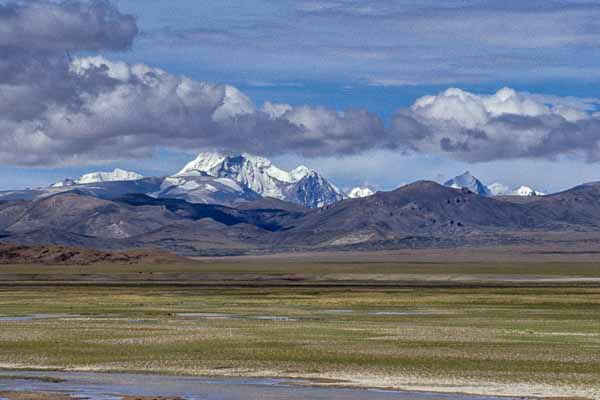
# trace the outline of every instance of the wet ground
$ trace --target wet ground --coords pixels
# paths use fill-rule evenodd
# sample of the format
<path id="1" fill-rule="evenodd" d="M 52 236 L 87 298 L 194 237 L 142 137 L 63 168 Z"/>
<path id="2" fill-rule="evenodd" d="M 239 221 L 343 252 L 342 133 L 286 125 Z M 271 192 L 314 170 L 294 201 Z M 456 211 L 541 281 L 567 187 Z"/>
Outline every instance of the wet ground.
<path id="1" fill-rule="evenodd" d="M 40 392 L 39 399 L 48 398 L 44 393 L 65 393 L 77 398 L 84 398 L 96 400 L 115 400 L 130 396 L 141 397 L 176 397 L 194 400 L 249 400 L 253 399 L 270 400 L 430 400 L 438 399 L 449 400 L 497 400 L 501 398 L 452 394 L 438 394 L 361 389 L 310 387 L 304 385 L 309 382 L 278 379 L 214 378 L 177 377 L 153 375 L 119 374 L 31 371 L 2 371 L 0 375 L 0 398 L 4 397 L 1 392 Z"/>

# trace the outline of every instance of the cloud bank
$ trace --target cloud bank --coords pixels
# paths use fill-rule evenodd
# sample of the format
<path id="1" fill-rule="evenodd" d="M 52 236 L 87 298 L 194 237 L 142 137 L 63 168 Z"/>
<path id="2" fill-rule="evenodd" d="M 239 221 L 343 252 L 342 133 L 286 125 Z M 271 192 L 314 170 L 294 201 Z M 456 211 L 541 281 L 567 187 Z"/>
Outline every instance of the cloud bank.
<path id="1" fill-rule="evenodd" d="M 495 160 L 525 158 L 554 158 L 561 155 L 571 155 L 583 157 L 592 163 L 600 160 L 600 117 L 592 111 L 596 104 L 589 102 L 577 102 L 572 99 L 565 99 L 520 93 L 506 87 L 491 95 L 478 95 L 452 88 L 435 96 L 426 96 L 419 99 L 408 109 L 400 110 L 395 115 L 392 129 L 397 138 L 407 138 L 406 144 L 416 151 L 443 154 L 452 158 L 469 162 L 481 162 Z"/>
<path id="2" fill-rule="evenodd" d="M 45 0 L 0 5 L 0 143 L 0 161 L 5 164 L 30 165 L 53 165 L 150 156 L 160 146 L 183 149 L 213 148 L 248 151 L 271 155 L 293 150 L 307 156 L 354 153 L 373 138 L 385 134 L 383 124 L 377 116 L 365 111 L 338 111 L 309 106 L 294 108 L 283 105 L 265 105 L 265 109 L 257 109 L 247 97 L 234 87 L 196 81 L 144 65 L 132 65 L 108 60 L 100 56 L 71 58 L 70 51 L 127 50 L 138 32 L 134 17 L 120 13 L 111 3 L 105 1 L 53 3 Z"/>
<path id="3" fill-rule="evenodd" d="M 80 52 L 124 51 L 130 48 L 138 32 L 135 18 L 121 13 L 109 1 L 57 2 L 36 0 L 0 5 L 0 164 L 44 166 L 149 157 L 160 147 L 189 150 L 210 149 L 251 152 L 268 156 L 293 153 L 308 157 L 348 156 L 375 149 L 443 154 L 449 157 L 470 162 L 518 158 L 549 158 L 568 153 L 578 154 L 590 161 L 599 161 L 600 119 L 593 111 L 593 101 L 537 96 L 504 89 L 491 96 L 473 94 L 456 89 L 419 99 L 409 108 L 399 109 L 388 127 L 377 115 L 364 110 L 339 111 L 321 107 L 266 103 L 259 108 L 236 87 L 197 81 L 142 64 L 131 65 L 97 56 L 79 56 Z"/>

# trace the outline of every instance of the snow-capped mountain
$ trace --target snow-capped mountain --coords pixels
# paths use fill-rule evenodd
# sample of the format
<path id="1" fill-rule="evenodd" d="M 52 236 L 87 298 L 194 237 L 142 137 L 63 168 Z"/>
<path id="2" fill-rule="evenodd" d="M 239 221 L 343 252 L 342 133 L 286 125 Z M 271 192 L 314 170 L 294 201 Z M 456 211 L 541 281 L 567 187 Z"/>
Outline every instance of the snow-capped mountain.
<path id="1" fill-rule="evenodd" d="M 53 188 L 60 188 L 94 183 L 124 181 L 133 181 L 145 178 L 142 175 L 135 172 L 128 171 L 117 168 L 110 172 L 95 172 L 86 174 L 75 180 L 67 178 L 60 182 L 55 183 L 50 186 Z"/>
<path id="2" fill-rule="evenodd" d="M 494 183 L 489 186 L 493 196 L 540 196 L 545 194 L 535 190 L 527 186 L 521 186 L 516 189 L 512 189 L 505 185 L 500 183 Z"/>
<path id="3" fill-rule="evenodd" d="M 311 170 L 304 174 L 303 169 L 301 169 L 302 177 L 296 181 L 284 185 L 284 197 L 280 199 L 306 206 L 310 208 L 318 208 L 333 204 L 344 199 L 345 195 L 335 186 L 327 181 L 326 179 L 316 172 Z M 290 172 L 293 177 L 298 168 Z"/>
<path id="4" fill-rule="evenodd" d="M 332 204 L 347 197 L 340 190 L 316 172 L 304 166 L 297 167 L 291 171 L 281 170 L 268 159 L 247 154 L 231 155 L 220 153 L 202 152 L 174 176 L 159 178 L 145 178 L 140 174 L 119 169 L 109 172 L 96 172 L 84 175 L 76 180 L 68 179 L 54 184 L 45 190 L 41 190 L 36 196 L 43 196 L 75 189 L 81 190 L 108 198 L 126 193 L 145 194 L 153 197 L 182 199 L 192 203 L 218 204 L 234 206 L 242 202 L 255 201 L 265 197 L 269 197 L 286 201 L 312 208 L 316 208 Z"/>
<path id="5" fill-rule="evenodd" d="M 492 194 L 491 190 L 468 171 L 451 179 L 447 181 L 444 185 L 456 189 L 465 188 L 469 190 L 474 193 L 478 194 L 482 196 L 491 196 Z"/>
<path id="6" fill-rule="evenodd" d="M 82 176 L 78 179 L 76 181 L 77 184 L 85 184 L 102 182 L 125 181 L 129 181 L 138 180 L 144 178 L 141 174 L 116 168 L 111 172 L 97 172 L 86 174 Z"/>
<path id="7" fill-rule="evenodd" d="M 249 188 L 265 197 L 284 198 L 282 183 L 293 183 L 303 178 L 309 171 L 305 166 L 291 172 L 284 171 L 273 165 L 270 160 L 244 153 L 240 155 L 228 155 L 220 153 L 203 152 L 199 154 L 197 158 L 189 163 L 175 175 L 176 177 L 209 175 L 218 178 L 229 178 Z"/>
<path id="8" fill-rule="evenodd" d="M 209 184 L 210 178 L 223 180 L 219 183 L 227 185 L 241 193 L 255 193 L 263 197 L 270 197 L 287 201 L 313 208 L 329 205 L 341 200 L 345 197 L 341 191 L 316 172 L 304 166 L 298 167 L 291 171 L 286 171 L 279 168 L 266 158 L 245 153 L 234 155 L 212 152 L 201 152 L 198 157 L 189 163 L 180 171 L 172 177 L 166 180 L 165 184 L 174 183 L 181 190 L 185 190 L 185 184 L 193 191 L 199 190 L 194 185 Z M 199 177 L 204 177 L 204 182 L 198 182 Z M 201 190 L 207 190 L 203 185 Z M 169 188 L 170 192 L 175 189 Z"/>
<path id="9" fill-rule="evenodd" d="M 361 198 L 368 197 L 374 194 L 375 192 L 369 188 L 367 187 L 356 187 L 347 192 L 347 196 L 350 198 Z"/>

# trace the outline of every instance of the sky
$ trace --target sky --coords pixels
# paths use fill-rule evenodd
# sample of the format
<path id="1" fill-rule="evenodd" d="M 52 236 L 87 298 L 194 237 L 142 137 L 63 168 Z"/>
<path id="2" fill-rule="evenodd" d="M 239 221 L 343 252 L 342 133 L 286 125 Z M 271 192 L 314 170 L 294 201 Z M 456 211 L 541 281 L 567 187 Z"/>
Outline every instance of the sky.
<path id="1" fill-rule="evenodd" d="M 216 1 L 174 0 L 56 1 L 52 0 L 0 1 L 0 189 L 36 187 L 92 171 L 121 167 L 149 175 L 166 175 L 176 172 L 200 150 L 244 151 L 268 157 L 285 169 L 304 164 L 317 170 L 343 189 L 363 184 L 384 191 L 420 179 L 444 180 L 468 170 L 488 184 L 499 182 L 514 188 L 524 184 L 545 192 L 559 191 L 584 182 L 600 180 L 600 55 L 600 3 L 587 1 L 405 0 L 239 0 Z"/>

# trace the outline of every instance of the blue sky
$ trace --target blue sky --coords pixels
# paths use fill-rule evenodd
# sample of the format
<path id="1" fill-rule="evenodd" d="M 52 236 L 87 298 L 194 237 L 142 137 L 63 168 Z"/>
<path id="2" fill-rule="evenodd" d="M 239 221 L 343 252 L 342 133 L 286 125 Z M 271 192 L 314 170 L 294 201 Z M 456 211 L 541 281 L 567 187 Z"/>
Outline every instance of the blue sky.
<path id="1" fill-rule="evenodd" d="M 410 107 L 418 98 L 443 92 L 452 86 L 472 93 L 490 95 L 504 87 L 510 87 L 520 93 L 596 99 L 600 80 L 600 3 L 584 1 L 443 1 L 265 0 L 198 1 L 194 0 L 120 0 L 114 2 L 120 13 L 135 15 L 139 31 L 130 50 L 80 51 L 73 56 L 101 54 L 108 59 L 160 68 L 174 75 L 184 75 L 192 79 L 236 86 L 259 108 L 266 101 L 297 106 L 325 107 L 336 110 L 364 109 L 380 117 L 387 127 L 398 109 Z M 486 162 L 485 157 L 460 157 L 421 149 L 415 152 L 387 149 L 371 149 L 359 154 L 337 154 L 308 158 L 287 151 L 270 156 L 286 168 L 301 162 L 321 171 L 342 188 L 365 184 L 381 189 L 390 189 L 419 178 L 443 180 L 468 169 L 488 183 L 499 181 L 510 186 L 525 184 L 544 191 L 557 191 L 585 181 L 600 180 L 600 170 L 595 159 L 570 150 L 538 156 L 536 152 Z M 32 187 L 95 170 L 122 167 L 148 174 L 169 174 L 179 169 L 196 152 L 159 146 L 154 156 L 110 161 L 96 159 L 77 163 L 25 166 L 5 164 L 0 170 L 3 188 Z"/>

